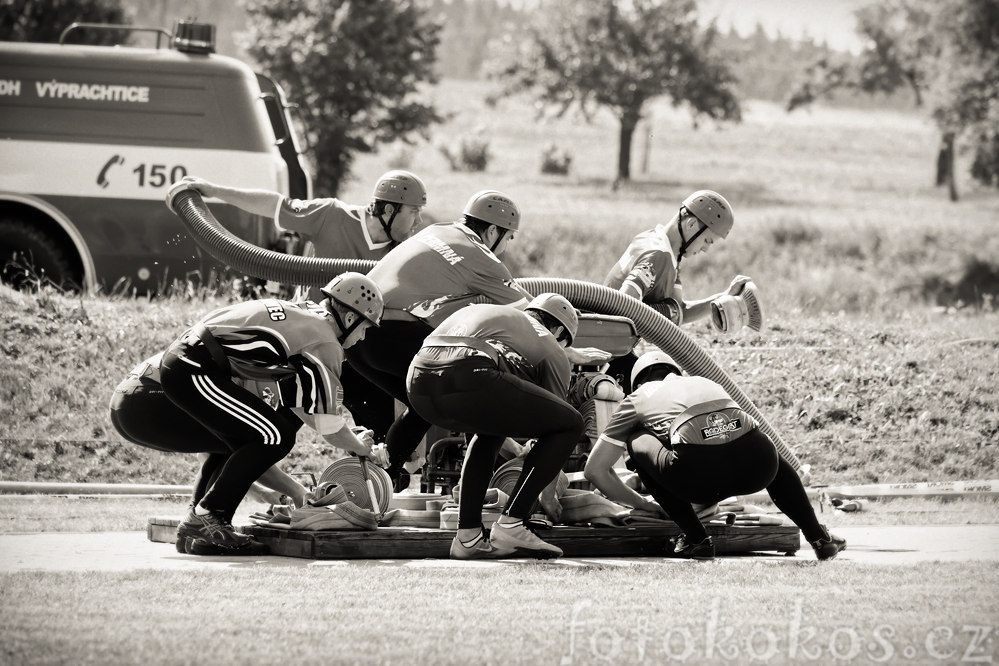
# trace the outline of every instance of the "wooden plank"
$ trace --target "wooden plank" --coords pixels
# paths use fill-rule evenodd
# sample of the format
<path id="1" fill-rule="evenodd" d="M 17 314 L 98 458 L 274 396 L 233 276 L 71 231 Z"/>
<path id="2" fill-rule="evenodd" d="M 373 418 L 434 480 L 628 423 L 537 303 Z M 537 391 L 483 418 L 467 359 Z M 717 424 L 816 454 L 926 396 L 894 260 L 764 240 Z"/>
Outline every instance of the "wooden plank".
<path id="1" fill-rule="evenodd" d="M 291 540 L 292 535 L 313 541 L 311 556 L 316 559 L 392 559 L 447 558 L 455 531 L 426 528 L 404 528 L 382 527 L 375 531 L 304 532 L 275 530 L 257 526 L 248 526 L 242 531 L 271 546 L 272 554 L 296 557 L 307 550 Z M 618 557 L 667 555 L 668 538 L 679 534 L 679 529 L 674 526 L 603 528 L 557 526 L 551 529 L 539 531 L 539 536 L 563 549 L 566 557 Z M 798 551 L 800 542 L 798 528 L 782 526 L 725 526 L 711 525 L 706 528 L 714 540 L 718 554 L 770 551 L 792 553 Z"/>
<path id="2" fill-rule="evenodd" d="M 265 543 L 270 547 L 271 554 L 292 557 L 311 559 L 322 559 L 316 555 L 316 542 L 313 535 L 318 534 L 300 530 L 280 529 L 253 525 L 236 528 L 242 533 L 251 535 L 260 542 Z"/>
<path id="3" fill-rule="evenodd" d="M 239 531 L 269 545 L 274 555 L 312 559 L 394 559 L 447 558 L 455 530 L 413 527 L 382 527 L 374 531 L 304 531 L 254 525 L 236 527 Z M 538 532 L 543 539 L 563 549 L 566 557 L 623 557 L 668 555 L 667 541 L 681 532 L 675 525 L 624 527 L 587 527 L 559 526 Z M 799 530 L 792 526 L 707 525 L 706 529 L 712 537 L 718 554 L 765 552 L 795 553 L 800 547 Z M 151 517 L 147 525 L 147 536 L 152 542 L 174 543 L 178 518 Z"/>
<path id="4" fill-rule="evenodd" d="M 180 519 L 172 517 L 154 516 L 147 519 L 147 537 L 149 541 L 155 542 L 168 543 L 172 544 L 176 542 L 176 532 Z"/>

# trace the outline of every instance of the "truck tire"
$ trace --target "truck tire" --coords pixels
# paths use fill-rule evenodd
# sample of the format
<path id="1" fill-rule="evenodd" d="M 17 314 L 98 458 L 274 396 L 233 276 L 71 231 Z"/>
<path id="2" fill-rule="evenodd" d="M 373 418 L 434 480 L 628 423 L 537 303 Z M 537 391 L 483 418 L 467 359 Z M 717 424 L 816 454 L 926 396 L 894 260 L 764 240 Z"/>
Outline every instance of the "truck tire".
<path id="1" fill-rule="evenodd" d="M 44 284 L 52 284 L 58 287 L 73 287 L 75 282 L 70 261 L 63 248 L 43 231 L 20 219 L 9 217 L 0 217 L 0 277 L 4 283 L 8 284 L 19 290 L 35 289 Z"/>

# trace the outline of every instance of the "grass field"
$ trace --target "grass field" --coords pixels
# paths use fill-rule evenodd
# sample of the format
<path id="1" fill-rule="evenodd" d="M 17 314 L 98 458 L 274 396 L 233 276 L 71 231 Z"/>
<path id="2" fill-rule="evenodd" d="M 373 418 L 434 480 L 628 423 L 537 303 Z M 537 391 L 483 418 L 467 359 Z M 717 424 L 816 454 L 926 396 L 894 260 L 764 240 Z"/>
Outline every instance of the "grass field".
<path id="1" fill-rule="evenodd" d="M 994 635 L 999 609 L 994 593 L 999 577 L 994 562 L 931 562 L 914 565 L 874 565 L 840 560 L 819 564 L 806 549 L 792 560 L 726 557 L 709 564 L 650 557 L 633 563 L 592 559 L 561 563 L 484 562 L 456 569 L 437 562 L 288 560 L 221 564 L 209 569 L 0 573 L 0 631 L 3 637 L 2 664 L 170 664 L 193 663 L 467 664 L 722 663 L 960 663 L 985 663 L 996 656 Z M 25 531 L 141 530 L 149 515 L 180 515 L 184 499 L 20 497 L 0 495 L 0 515 L 8 516 L 0 534 Z M 996 501 L 906 499 L 871 503 L 867 512 L 849 514 L 824 510 L 821 519 L 833 526 L 897 524 L 915 525 L 997 523 Z M 160 544 L 168 557 L 173 547 Z"/>
<path id="2" fill-rule="evenodd" d="M 816 565 L 735 560 L 710 564 L 671 561 L 630 566 L 493 565 L 429 572 L 378 563 L 332 562 L 330 566 L 232 569 L 218 571 L 0 575 L 0 617 L 4 622 L 3 661 L 12 664 L 230 664 L 556 664 L 769 663 L 960 663 L 962 657 L 994 659 L 997 572 L 974 564 L 930 563 L 906 567 Z"/>
<path id="3" fill-rule="evenodd" d="M 358 159 L 355 178 L 338 195 L 350 202 L 367 200 L 373 180 L 388 167 L 411 167 L 431 186 L 428 218 L 453 219 L 473 192 L 490 187 L 507 192 L 523 207 L 524 224 L 507 257 L 517 273 L 600 281 L 634 233 L 670 217 L 686 193 L 708 186 L 730 198 L 737 224 L 727 241 L 683 263 L 685 294 L 695 298 L 720 291 L 736 273 L 750 274 L 759 287 L 769 324 L 761 336 L 721 337 L 704 324 L 685 329 L 732 377 L 825 484 L 999 478 L 999 314 L 988 300 L 982 308 L 962 307 L 951 290 L 975 259 L 991 265 L 999 255 L 999 196 L 961 179 L 962 200 L 954 205 L 932 183 L 937 137 L 922 117 L 894 113 L 815 110 L 788 116 L 772 105 L 748 103 L 743 125 L 694 129 L 681 111 L 659 106 L 636 143 L 634 181 L 613 187 L 617 127 L 603 114 L 590 126 L 575 117 L 536 123 L 525 99 L 484 104 L 485 85 L 445 82 L 432 93 L 453 118 L 405 156 L 397 146 Z M 930 663 L 995 660 L 999 573 L 991 563 L 928 563 L 915 566 L 817 565 L 805 552 L 791 565 L 733 557 L 707 566 L 665 560 L 631 567 L 536 565 L 423 570 L 379 563 L 333 562 L 313 567 L 183 572 L 12 574 L 0 576 L 0 663 L 615 663 L 881 662 Z M 197 295 L 148 300 L 54 294 L 23 295 L 1 289 L 0 480 L 191 483 L 194 460 L 145 450 L 119 441 L 107 422 L 106 407 L 112 389 L 135 363 L 164 346 L 202 313 L 228 301 L 225 297 Z M 40 529 L 141 530 L 147 515 L 176 513 L 178 502 L 84 500 L 38 501 L 0 497 L 1 533 Z M 995 503 L 921 501 L 875 504 L 868 514 L 824 514 L 832 524 L 996 523 Z M 475 131 L 490 139 L 492 158 L 485 173 L 452 173 L 434 144 Z M 305 435 L 284 464 L 289 471 L 321 471 L 337 453 Z M 540 149 L 551 140 L 573 153 L 573 171 L 565 177 L 539 175 Z M 648 171 L 640 169 L 648 134 Z"/>

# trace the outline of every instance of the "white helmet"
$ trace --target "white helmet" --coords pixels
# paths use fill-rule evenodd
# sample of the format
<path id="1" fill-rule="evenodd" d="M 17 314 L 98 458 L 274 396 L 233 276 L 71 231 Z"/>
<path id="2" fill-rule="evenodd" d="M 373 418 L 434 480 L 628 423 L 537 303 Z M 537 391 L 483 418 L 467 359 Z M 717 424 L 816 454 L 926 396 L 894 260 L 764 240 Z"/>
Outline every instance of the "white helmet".
<path id="1" fill-rule="evenodd" d="M 682 374 L 681 367 L 667 354 L 659 350 L 654 350 L 642 354 L 637 360 L 631 371 L 631 386 L 633 391 L 636 386 L 636 381 L 642 373 L 650 369 L 659 366 L 665 366 L 669 368 L 671 373 Z"/>
<path id="2" fill-rule="evenodd" d="M 378 327 L 384 309 L 384 303 L 382 294 L 378 286 L 368 277 L 360 273 L 352 272 L 347 272 L 333 278 L 328 284 L 320 289 L 325 296 L 345 306 Z"/>
<path id="3" fill-rule="evenodd" d="M 726 199 L 716 192 L 709 190 L 699 190 L 688 196 L 681 204 L 686 209 L 713 232 L 721 238 L 726 238 L 734 224 L 734 218 L 731 207 Z"/>
<path id="4" fill-rule="evenodd" d="M 538 295 L 526 306 L 525 310 L 533 310 L 547 313 L 563 326 L 568 337 L 568 346 L 571 346 L 578 332 L 579 324 L 578 314 L 576 310 L 566 298 L 556 293 L 547 292 Z"/>
<path id="5" fill-rule="evenodd" d="M 422 180 L 411 172 L 402 170 L 392 170 L 382 175 L 375 184 L 372 196 L 373 199 L 404 205 L 424 206 L 427 202 L 427 190 Z"/>
<path id="6" fill-rule="evenodd" d="M 463 216 L 468 216 L 511 231 L 518 231 L 520 223 L 521 215 L 518 207 L 508 196 L 500 192 L 492 190 L 483 190 L 473 195 L 467 202 L 463 212 Z"/>

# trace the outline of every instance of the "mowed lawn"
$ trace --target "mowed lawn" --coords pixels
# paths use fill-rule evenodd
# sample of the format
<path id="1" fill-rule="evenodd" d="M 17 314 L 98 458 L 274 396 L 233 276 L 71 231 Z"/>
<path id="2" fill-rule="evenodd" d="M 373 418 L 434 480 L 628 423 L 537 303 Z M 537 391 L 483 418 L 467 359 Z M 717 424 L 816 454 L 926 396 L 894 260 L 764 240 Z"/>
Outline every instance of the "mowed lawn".
<path id="1" fill-rule="evenodd" d="M 845 561 L 819 563 L 802 554 L 793 562 L 729 558 L 709 563 L 667 560 L 624 566 L 599 563 L 481 563 L 473 567 L 413 566 L 376 562 L 331 562 L 310 566 L 233 565 L 222 570 L 73 573 L 24 573 L 0 575 L 0 624 L 3 628 L 2 662 L 10 664 L 567 664 L 754 663 L 935 663 L 986 662 L 996 658 L 997 568 L 974 563 L 926 563 L 905 567 L 851 564 Z"/>
<path id="2" fill-rule="evenodd" d="M 156 544 L 170 569 L 78 572 L 24 572 L 0 574 L 0 632 L 3 638 L 2 664 L 177 664 L 190 663 L 247 664 L 299 663 L 360 664 L 487 664 L 834 663 L 986 663 L 997 657 L 995 635 L 999 617 L 999 571 L 994 562 L 926 562 L 913 565 L 873 565 L 842 558 L 821 564 L 807 547 L 793 557 L 726 556 L 708 563 L 652 558 L 482 562 L 455 566 L 445 560 L 318 561 L 290 558 L 237 561 L 208 558 L 209 566 L 177 570 L 174 550 L 171 544 Z M 19 497 L 0 495 L 0 511 L 13 517 L 0 532 L 136 530 L 152 515 L 180 515 L 184 499 Z M 832 526 L 967 524 L 996 524 L 997 502 L 965 499 L 946 502 L 914 498 L 870 503 L 862 513 L 844 513 L 817 506 L 822 520 Z M 259 506 L 243 505 L 236 523 Z"/>

